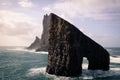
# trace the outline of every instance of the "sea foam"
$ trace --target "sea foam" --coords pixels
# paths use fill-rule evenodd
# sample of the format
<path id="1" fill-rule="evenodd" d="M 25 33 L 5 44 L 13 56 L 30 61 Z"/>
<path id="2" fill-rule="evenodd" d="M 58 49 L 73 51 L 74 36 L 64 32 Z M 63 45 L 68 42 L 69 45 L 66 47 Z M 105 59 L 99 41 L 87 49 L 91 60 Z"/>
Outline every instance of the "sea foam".
<path id="1" fill-rule="evenodd" d="M 88 65 L 88 61 L 87 63 L 83 63 L 82 66 L 83 69 L 82 72 L 81 76 L 72 78 L 70 77 L 59 76 L 51 75 L 46 73 L 46 67 L 36 68 L 32 68 L 28 70 L 28 74 L 29 76 L 33 76 L 41 74 L 45 75 L 46 77 L 50 77 L 55 79 L 56 80 L 71 80 L 82 79 L 86 80 L 84 79 L 89 79 L 100 78 L 114 76 L 120 75 L 120 68 L 118 67 L 111 67 L 112 66 L 110 64 L 111 69 L 110 67 L 110 70 L 109 71 L 95 70 L 89 70 L 87 69 Z M 116 63 L 120 63 L 120 58 L 118 57 L 112 57 L 111 55 L 110 60 L 111 58 L 111 62 Z M 87 60 L 85 57 L 84 60 Z"/>
<path id="2" fill-rule="evenodd" d="M 33 53 L 42 54 L 48 54 L 48 52 L 42 51 L 37 51 L 37 52 L 33 49 L 34 50 L 29 50 L 25 48 L 21 48 L 19 47 L 17 48 L 9 48 L 6 50 L 17 51 L 21 51 Z"/>
<path id="3" fill-rule="evenodd" d="M 110 56 L 110 62 L 115 63 L 120 63 L 120 57 L 119 56 L 117 57 Z"/>
<path id="4" fill-rule="evenodd" d="M 41 74 L 45 74 L 46 67 L 42 67 L 38 68 L 32 68 L 28 70 L 28 74 L 26 75 L 30 76 L 33 76 Z"/>
<path id="5" fill-rule="evenodd" d="M 45 70 L 46 70 L 46 67 L 43 67 L 39 68 L 33 68 L 29 69 L 27 75 L 30 76 L 35 76 L 41 74 L 45 75 L 46 77 L 53 78 L 55 80 L 71 80 L 82 79 L 86 80 L 87 79 L 102 78 L 105 77 L 103 78 L 107 77 L 120 75 L 119 71 L 120 73 L 120 68 L 112 68 L 108 71 L 96 70 L 91 70 L 83 69 L 82 72 L 81 76 L 77 77 L 73 77 L 73 78 L 70 77 L 58 76 L 47 74 Z M 86 64 L 83 65 L 88 66 Z"/>

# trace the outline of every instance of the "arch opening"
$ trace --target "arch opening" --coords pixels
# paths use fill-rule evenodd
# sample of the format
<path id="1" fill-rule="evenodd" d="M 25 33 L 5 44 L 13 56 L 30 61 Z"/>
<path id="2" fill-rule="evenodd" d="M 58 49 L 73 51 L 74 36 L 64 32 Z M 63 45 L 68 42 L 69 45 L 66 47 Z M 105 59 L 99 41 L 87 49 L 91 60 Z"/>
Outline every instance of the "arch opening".
<path id="1" fill-rule="evenodd" d="M 85 57 L 83 57 L 82 65 L 82 69 L 88 69 L 89 62 L 87 58 Z"/>

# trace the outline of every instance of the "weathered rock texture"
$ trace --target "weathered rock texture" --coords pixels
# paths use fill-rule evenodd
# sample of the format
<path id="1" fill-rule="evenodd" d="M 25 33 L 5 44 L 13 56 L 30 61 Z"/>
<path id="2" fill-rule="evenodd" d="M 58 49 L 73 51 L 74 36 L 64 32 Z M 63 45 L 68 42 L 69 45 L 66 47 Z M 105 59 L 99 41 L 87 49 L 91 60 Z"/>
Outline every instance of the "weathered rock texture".
<path id="1" fill-rule="evenodd" d="M 39 46 L 40 48 L 40 39 L 36 36 L 35 40 L 34 41 L 27 49 L 38 49 Z"/>
<path id="2" fill-rule="evenodd" d="M 52 13 L 49 16 L 49 44 L 48 53 L 49 51 L 48 58 L 48 63 L 46 71 L 47 73 L 52 74 L 63 76 L 79 76 L 81 74 L 82 70 L 82 65 L 83 57 L 86 57 L 88 60 L 89 64 L 88 69 L 95 70 L 109 70 L 109 62 L 110 62 L 109 58 L 109 54 L 104 48 L 88 37 L 79 30 L 73 25 L 63 19 Z"/>

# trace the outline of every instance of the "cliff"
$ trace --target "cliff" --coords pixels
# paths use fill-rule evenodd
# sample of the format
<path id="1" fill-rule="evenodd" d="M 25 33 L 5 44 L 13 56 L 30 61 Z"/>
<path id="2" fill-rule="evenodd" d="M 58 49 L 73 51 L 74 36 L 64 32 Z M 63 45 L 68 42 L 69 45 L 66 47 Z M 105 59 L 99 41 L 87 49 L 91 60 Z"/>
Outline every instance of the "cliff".
<path id="1" fill-rule="evenodd" d="M 36 40 L 27 48 L 30 49 L 35 49 L 37 51 L 48 51 L 48 37 L 49 29 L 49 25 L 48 20 L 49 22 L 48 15 L 44 15 L 43 24 L 43 33 L 42 31 L 41 39 L 40 39 L 36 41 Z"/>
<path id="2" fill-rule="evenodd" d="M 48 52 L 48 63 L 47 67 L 46 72 L 50 74 L 53 74 L 61 76 L 68 76 L 72 77 L 73 76 L 77 76 L 81 75 L 82 71 L 82 65 L 83 57 L 86 57 L 89 63 L 88 68 L 88 69 L 93 70 L 105 70 L 103 71 L 109 70 L 109 64 L 110 62 L 109 53 L 100 45 L 84 34 L 78 29 L 73 25 L 56 15 L 52 13 L 48 16 L 49 18 L 50 19 L 46 20 L 49 24 L 49 34 L 48 45 L 49 43 Z"/>
<path id="3" fill-rule="evenodd" d="M 40 46 L 37 50 L 36 48 L 36 51 L 48 51 L 48 41 L 49 27 L 49 19 L 48 15 L 44 15 L 43 24 L 43 30 L 41 38 Z"/>
<path id="4" fill-rule="evenodd" d="M 36 36 L 35 40 L 34 41 L 27 49 L 36 49 L 34 50 L 38 49 L 39 46 L 40 48 L 40 39 Z"/>

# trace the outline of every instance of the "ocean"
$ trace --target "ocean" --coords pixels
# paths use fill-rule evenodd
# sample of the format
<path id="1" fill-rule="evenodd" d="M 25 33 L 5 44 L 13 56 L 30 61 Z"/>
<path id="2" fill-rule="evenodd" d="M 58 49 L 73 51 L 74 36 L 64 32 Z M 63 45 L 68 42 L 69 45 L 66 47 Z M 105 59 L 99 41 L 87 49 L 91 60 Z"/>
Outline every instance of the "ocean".
<path id="1" fill-rule="evenodd" d="M 45 72 L 48 58 L 48 52 L 38 52 L 27 50 L 21 47 L 0 47 L 0 80 L 120 80 L 120 48 L 106 48 L 108 52 L 109 52 L 111 56 L 110 57 L 110 69 L 109 71 L 93 70 L 87 70 L 87 64 L 88 62 L 86 58 L 84 58 L 82 67 L 83 67 L 82 75 L 78 77 L 66 77 L 60 76 L 50 75 Z"/>

